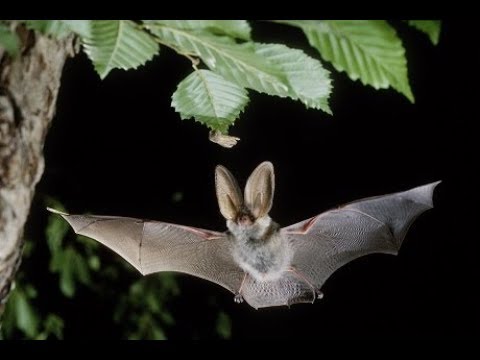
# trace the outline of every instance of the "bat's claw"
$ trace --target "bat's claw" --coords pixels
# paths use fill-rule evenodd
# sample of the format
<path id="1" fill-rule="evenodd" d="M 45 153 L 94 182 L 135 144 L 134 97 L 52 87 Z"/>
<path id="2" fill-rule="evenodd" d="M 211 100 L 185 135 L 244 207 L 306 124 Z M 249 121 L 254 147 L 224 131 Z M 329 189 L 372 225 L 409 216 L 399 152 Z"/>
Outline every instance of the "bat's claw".
<path id="1" fill-rule="evenodd" d="M 234 302 L 237 303 L 242 303 L 244 300 L 241 294 L 239 293 L 235 295 L 234 298 Z"/>
<path id="2" fill-rule="evenodd" d="M 317 299 L 323 299 L 324 295 L 324 293 L 322 291 L 318 290 L 316 290 Z"/>

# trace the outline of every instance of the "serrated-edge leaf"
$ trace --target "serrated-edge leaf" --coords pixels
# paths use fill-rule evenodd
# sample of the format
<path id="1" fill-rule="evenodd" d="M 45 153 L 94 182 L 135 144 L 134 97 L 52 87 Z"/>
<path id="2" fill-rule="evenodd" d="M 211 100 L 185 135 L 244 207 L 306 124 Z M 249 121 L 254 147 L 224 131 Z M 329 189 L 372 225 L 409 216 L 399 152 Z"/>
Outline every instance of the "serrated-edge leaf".
<path id="1" fill-rule="evenodd" d="M 409 25 L 426 34 L 434 45 L 438 45 L 440 35 L 441 27 L 441 20 L 408 20 Z"/>
<path id="2" fill-rule="evenodd" d="M 9 26 L 6 24 L 0 23 L 0 48 L 2 48 L 11 56 L 17 56 L 20 48 L 20 41 L 18 35 L 10 30 Z"/>
<path id="3" fill-rule="evenodd" d="M 293 49 L 281 44 L 255 44 L 257 54 L 267 59 L 281 69 L 286 76 L 290 86 L 289 96 L 294 99 L 298 99 L 310 108 L 319 109 L 331 114 L 331 110 L 328 104 L 328 98 L 331 92 L 331 80 L 328 72 L 319 61 L 307 55 L 302 51 L 297 49 Z"/>
<path id="4" fill-rule="evenodd" d="M 182 119 L 188 119 L 194 117 L 198 121 L 214 130 L 225 132 L 243 110 L 248 102 L 248 95 L 245 89 L 209 70 L 196 70 L 180 82 L 172 97 L 172 106 L 180 115 Z"/>
<path id="5" fill-rule="evenodd" d="M 242 44 L 237 44 L 231 38 L 217 36 L 201 30 L 193 31 L 184 30 L 155 24 L 145 24 L 163 43 L 177 49 L 181 52 L 200 57 L 209 68 L 216 73 L 221 75 L 226 79 L 236 83 L 241 86 L 272 95 L 284 97 L 288 96 L 288 83 L 284 74 L 276 67 L 265 59 L 255 53 L 254 44 L 250 42 Z"/>
<path id="6" fill-rule="evenodd" d="M 146 24 L 152 24 L 163 25 L 184 30 L 209 30 L 214 33 L 226 35 L 244 40 L 251 40 L 251 28 L 249 24 L 246 20 L 142 20 Z"/>
<path id="7" fill-rule="evenodd" d="M 392 87 L 407 97 L 413 103 L 414 99 L 408 80 L 407 71 L 407 63 L 402 43 L 395 31 L 385 20 L 333 20 L 301 21 L 289 20 L 281 22 L 302 28 L 310 44 L 319 51 L 321 57 L 332 63 L 336 70 L 346 72 L 353 81 L 358 79 L 364 84 L 373 86 L 375 89 Z"/>
<path id="8" fill-rule="evenodd" d="M 147 32 L 140 29 L 131 20 L 92 20 L 91 25 L 91 33 L 90 37 L 82 38 L 85 51 L 94 64 L 95 69 L 103 80 L 112 69 L 118 68 L 126 70 L 137 67 L 144 64 L 151 59 L 158 53 L 159 49 L 158 45 Z"/>

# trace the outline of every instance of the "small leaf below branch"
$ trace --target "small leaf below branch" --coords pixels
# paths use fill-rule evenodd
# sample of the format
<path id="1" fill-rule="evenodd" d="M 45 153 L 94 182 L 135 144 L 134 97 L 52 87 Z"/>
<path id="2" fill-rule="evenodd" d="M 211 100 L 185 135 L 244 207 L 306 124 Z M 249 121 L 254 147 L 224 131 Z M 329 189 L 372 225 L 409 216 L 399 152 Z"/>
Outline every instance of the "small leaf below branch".
<path id="1" fill-rule="evenodd" d="M 226 132 L 243 110 L 248 102 L 248 95 L 246 90 L 232 82 L 213 72 L 208 70 L 197 70 L 181 81 L 172 97 L 172 105 L 180 115 L 182 119 L 193 118 L 213 130 L 222 132 Z"/>

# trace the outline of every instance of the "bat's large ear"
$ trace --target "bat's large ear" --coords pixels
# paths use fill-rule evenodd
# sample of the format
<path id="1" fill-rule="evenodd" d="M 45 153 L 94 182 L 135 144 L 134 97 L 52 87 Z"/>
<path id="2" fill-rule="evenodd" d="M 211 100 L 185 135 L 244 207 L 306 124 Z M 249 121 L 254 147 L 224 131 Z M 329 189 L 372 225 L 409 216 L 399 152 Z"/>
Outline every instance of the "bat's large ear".
<path id="1" fill-rule="evenodd" d="M 216 192 L 221 214 L 227 219 L 234 220 L 241 209 L 243 205 L 243 198 L 237 182 L 233 176 L 225 167 L 218 165 L 215 172 Z"/>
<path id="2" fill-rule="evenodd" d="M 272 206 L 274 191 L 274 170 L 271 162 L 263 162 L 254 170 L 248 179 L 245 189 L 245 202 L 255 218 L 259 218 L 268 214 Z"/>

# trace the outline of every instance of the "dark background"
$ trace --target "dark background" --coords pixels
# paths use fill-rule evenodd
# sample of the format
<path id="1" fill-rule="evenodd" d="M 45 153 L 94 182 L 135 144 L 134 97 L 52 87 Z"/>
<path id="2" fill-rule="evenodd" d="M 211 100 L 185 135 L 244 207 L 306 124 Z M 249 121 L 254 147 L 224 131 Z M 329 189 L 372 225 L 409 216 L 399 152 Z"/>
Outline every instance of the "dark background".
<path id="1" fill-rule="evenodd" d="M 334 115 L 306 109 L 301 103 L 251 92 L 251 102 L 230 133 L 241 138 L 237 146 L 229 150 L 207 141 L 207 129 L 193 121 L 182 121 L 170 105 L 170 98 L 178 83 L 191 72 L 190 61 L 163 47 L 159 56 L 137 71 L 114 71 L 102 82 L 84 54 L 69 61 L 66 65 L 55 118 L 45 144 L 46 167 L 33 208 L 32 218 L 44 211 L 41 197 L 47 194 L 59 198 L 71 213 L 85 212 L 146 218 L 221 230 L 226 227 L 219 213 L 214 192 L 214 166 L 221 163 L 232 170 L 242 184 L 256 165 L 265 160 L 273 161 L 276 173 L 276 194 L 271 216 L 282 225 L 288 225 L 343 203 L 364 197 L 403 190 L 437 180 L 443 180 L 434 195 L 435 208 L 421 216 L 412 227 L 398 256 L 372 255 L 349 263 L 334 274 L 323 287 L 324 299 L 313 304 L 257 310 L 233 303 L 233 295 L 219 286 L 188 276 L 178 276 L 182 294 L 170 303 L 177 323 L 166 334 L 171 338 L 202 337 L 202 331 L 215 318 L 211 303 L 231 316 L 234 338 L 318 338 L 322 335 L 375 334 L 439 334 L 478 331 L 478 304 L 475 292 L 478 282 L 475 248 L 478 241 L 473 222 L 467 222 L 472 189 L 466 182 L 478 161 L 473 162 L 473 133 L 467 129 L 474 118 L 473 107 L 478 100 L 478 83 L 472 79 L 479 59 L 468 37 L 474 30 L 448 19 L 443 25 L 439 46 L 433 46 L 425 35 L 398 22 L 397 29 L 406 49 L 411 84 L 416 100 L 414 105 L 394 90 L 377 90 L 352 81 L 325 63 L 333 78 L 331 105 Z M 79 295 L 71 309 L 76 320 L 67 324 L 66 337 L 116 337 L 115 326 L 105 314 L 105 305 L 114 300 Z M 253 39 L 263 42 L 281 42 L 319 58 L 314 49 L 310 48 L 300 31 L 282 25 L 254 22 Z M 178 202 L 171 201 L 174 192 L 182 192 L 184 198 Z M 107 250 L 100 255 L 105 259 L 115 256 Z"/>

